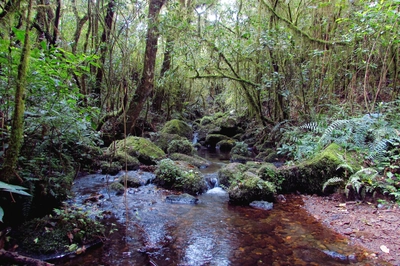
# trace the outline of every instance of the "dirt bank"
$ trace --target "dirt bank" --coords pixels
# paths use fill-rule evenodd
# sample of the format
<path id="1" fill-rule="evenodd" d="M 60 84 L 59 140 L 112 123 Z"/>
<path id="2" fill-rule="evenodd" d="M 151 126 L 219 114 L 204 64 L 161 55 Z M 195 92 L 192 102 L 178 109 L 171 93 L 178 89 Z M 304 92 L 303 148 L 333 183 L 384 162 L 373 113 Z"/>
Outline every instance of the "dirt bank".
<path id="1" fill-rule="evenodd" d="M 304 203 L 304 208 L 319 221 L 330 228 L 346 236 L 351 244 L 360 245 L 368 250 L 367 256 L 379 258 L 389 262 L 394 265 L 400 265 L 400 207 L 396 204 L 383 204 L 364 202 L 347 202 L 339 195 L 333 195 L 329 197 L 309 196 L 302 196 Z"/>

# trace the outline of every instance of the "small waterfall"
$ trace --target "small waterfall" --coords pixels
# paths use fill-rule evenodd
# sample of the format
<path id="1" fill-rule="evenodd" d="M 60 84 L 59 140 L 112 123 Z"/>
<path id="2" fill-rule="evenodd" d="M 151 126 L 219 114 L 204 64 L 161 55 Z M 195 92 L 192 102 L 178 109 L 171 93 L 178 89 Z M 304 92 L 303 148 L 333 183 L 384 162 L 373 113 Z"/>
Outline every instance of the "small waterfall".
<path id="1" fill-rule="evenodd" d="M 193 146 L 195 144 L 197 144 L 198 140 L 198 132 L 194 132 L 193 134 L 193 138 L 192 142 Z"/>
<path id="2" fill-rule="evenodd" d="M 226 194 L 226 191 L 222 189 L 219 185 L 218 173 L 211 173 L 209 174 L 205 174 L 204 178 L 205 178 L 207 184 L 208 190 L 206 193 L 207 194 Z"/>

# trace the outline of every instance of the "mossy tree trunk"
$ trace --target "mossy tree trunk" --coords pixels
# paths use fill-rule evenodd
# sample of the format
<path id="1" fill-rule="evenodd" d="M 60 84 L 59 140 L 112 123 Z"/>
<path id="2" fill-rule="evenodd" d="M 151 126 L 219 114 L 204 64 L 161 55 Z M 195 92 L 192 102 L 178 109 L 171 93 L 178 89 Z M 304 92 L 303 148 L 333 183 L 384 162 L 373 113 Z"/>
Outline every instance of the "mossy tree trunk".
<path id="1" fill-rule="evenodd" d="M 14 112 L 12 117 L 11 132 L 9 147 L 6 154 L 1 176 L 1 180 L 8 183 L 15 183 L 17 179 L 16 170 L 17 162 L 21 146 L 23 141 L 24 119 L 25 102 L 24 97 L 26 85 L 27 69 L 29 64 L 30 48 L 30 26 L 32 7 L 32 0 L 29 0 L 26 23 L 25 40 L 22 49 L 20 61 L 18 68 L 16 87 L 15 92 L 15 101 Z"/>

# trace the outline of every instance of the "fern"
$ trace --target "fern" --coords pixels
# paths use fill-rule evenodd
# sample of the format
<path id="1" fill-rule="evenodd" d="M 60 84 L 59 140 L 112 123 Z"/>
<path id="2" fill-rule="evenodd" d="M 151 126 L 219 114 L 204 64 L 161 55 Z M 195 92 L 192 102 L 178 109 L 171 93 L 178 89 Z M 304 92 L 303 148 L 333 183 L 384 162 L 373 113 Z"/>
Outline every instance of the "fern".
<path id="1" fill-rule="evenodd" d="M 300 129 L 304 129 L 310 131 L 318 133 L 321 133 L 323 129 L 322 128 L 317 122 L 309 122 L 311 123 L 307 123 L 299 127 Z"/>
<path id="2" fill-rule="evenodd" d="M 345 187 L 345 192 L 347 199 L 349 196 L 349 194 L 351 190 L 355 191 L 356 195 L 362 199 L 364 199 L 366 194 L 366 193 L 370 193 L 374 191 L 375 190 L 375 186 L 377 175 L 378 177 L 378 173 L 375 169 L 369 168 L 363 168 L 351 176 L 350 177 Z"/>
<path id="3" fill-rule="evenodd" d="M 340 185 L 343 181 L 343 179 L 338 177 L 334 177 L 329 179 L 323 184 L 322 192 L 324 193 L 326 188 L 329 186 L 335 186 Z"/>

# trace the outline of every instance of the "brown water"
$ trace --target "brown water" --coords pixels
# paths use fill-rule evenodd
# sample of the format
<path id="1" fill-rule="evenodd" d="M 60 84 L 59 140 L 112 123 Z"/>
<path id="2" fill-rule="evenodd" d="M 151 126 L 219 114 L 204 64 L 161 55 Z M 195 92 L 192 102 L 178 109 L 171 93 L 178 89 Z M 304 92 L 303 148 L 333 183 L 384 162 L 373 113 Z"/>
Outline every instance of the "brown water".
<path id="1" fill-rule="evenodd" d="M 112 181 L 104 175 L 92 175 L 77 179 L 74 188 L 76 195 L 73 204 L 92 211 L 111 213 L 111 221 L 117 224 L 119 230 L 108 238 L 103 246 L 88 251 L 83 255 L 58 261 L 56 265 L 186 265 L 216 265 L 220 266 L 229 265 L 339 265 L 343 264 L 360 265 L 383 265 L 376 262 L 367 261 L 363 256 L 362 250 L 350 245 L 344 238 L 321 225 L 303 209 L 301 199 L 296 196 L 287 196 L 286 203 L 276 203 L 273 210 L 267 211 L 246 207 L 229 205 L 227 194 L 218 187 L 198 197 L 200 202 L 195 205 L 165 203 L 165 197 L 173 192 L 171 192 L 149 185 L 127 190 L 124 196 L 111 195 L 106 189 L 106 183 Z M 96 203 L 83 203 L 90 193 L 101 193 L 105 197 Z M 215 170 L 221 167 L 218 163 L 203 171 L 208 175 L 216 175 Z M 129 174 L 150 178 L 152 174 L 138 171 Z"/>

